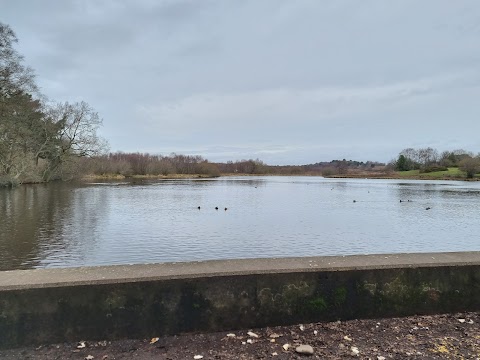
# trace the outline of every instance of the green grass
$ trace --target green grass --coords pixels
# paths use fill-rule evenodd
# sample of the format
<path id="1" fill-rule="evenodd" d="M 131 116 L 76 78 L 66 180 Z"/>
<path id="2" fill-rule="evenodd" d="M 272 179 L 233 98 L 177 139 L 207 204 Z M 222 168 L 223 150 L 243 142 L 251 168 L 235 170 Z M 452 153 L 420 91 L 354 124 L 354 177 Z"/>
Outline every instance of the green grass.
<path id="1" fill-rule="evenodd" d="M 419 174 L 419 170 L 411 170 L 407 171 L 399 171 L 397 172 L 399 176 L 405 177 L 418 176 Z"/>
<path id="2" fill-rule="evenodd" d="M 411 177 L 416 178 L 418 177 L 438 179 L 445 178 L 465 178 L 465 173 L 459 169 L 455 167 L 451 167 L 446 171 L 439 171 L 427 173 L 422 173 L 418 170 L 402 171 L 397 173 L 399 176 L 407 178 Z"/>

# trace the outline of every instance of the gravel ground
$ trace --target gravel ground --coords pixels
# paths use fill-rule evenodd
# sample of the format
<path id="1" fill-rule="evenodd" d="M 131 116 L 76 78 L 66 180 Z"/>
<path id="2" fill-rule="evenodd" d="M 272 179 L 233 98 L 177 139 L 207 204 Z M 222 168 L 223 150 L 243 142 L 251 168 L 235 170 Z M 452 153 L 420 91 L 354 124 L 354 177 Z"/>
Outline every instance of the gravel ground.
<path id="1" fill-rule="evenodd" d="M 480 359 L 480 313 L 463 313 L 445 315 L 421 316 L 387 319 L 357 320 L 275 327 L 229 332 L 194 334 L 148 339 L 131 339 L 127 340 L 54 344 L 36 347 L 7 350 L 0 350 L 0 359 L 83 359 L 92 360 L 137 359 L 141 360 L 154 359 L 176 360 L 181 359 L 319 359 L 337 359 L 352 358 L 377 360 L 414 358 L 419 359 Z M 299 345 L 310 345 L 313 349 L 313 355 L 300 354 L 295 351 Z"/>

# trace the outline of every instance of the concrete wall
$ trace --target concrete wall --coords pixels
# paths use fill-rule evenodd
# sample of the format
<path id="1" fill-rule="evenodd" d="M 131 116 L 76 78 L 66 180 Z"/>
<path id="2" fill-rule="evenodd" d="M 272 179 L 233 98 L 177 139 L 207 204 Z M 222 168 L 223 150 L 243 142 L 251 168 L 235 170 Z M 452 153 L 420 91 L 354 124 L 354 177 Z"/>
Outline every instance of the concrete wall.
<path id="1" fill-rule="evenodd" d="M 465 253 L 413 254 L 272 259 L 213 261 L 188 263 L 118 266 L 63 269 L 25 270 L 0 272 L 0 347 L 12 347 L 31 344 L 86 340 L 113 339 L 128 337 L 150 337 L 183 332 L 216 331 L 318 321 L 372 317 L 383 317 L 476 310 L 480 310 L 480 252 Z"/>

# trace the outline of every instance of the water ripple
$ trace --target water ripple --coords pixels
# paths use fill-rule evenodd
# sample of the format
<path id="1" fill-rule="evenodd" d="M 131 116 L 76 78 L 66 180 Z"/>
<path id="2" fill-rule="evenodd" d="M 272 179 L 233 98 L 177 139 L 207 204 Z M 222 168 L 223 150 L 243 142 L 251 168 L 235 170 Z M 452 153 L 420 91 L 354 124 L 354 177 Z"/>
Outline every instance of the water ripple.
<path id="1" fill-rule="evenodd" d="M 80 184 L 54 184 L 24 187 L 17 189 L 0 191 L 0 270 L 39 267 L 63 267 L 93 265 L 169 262 L 213 259 L 275 257 L 442 251 L 479 251 L 480 245 L 477 240 L 480 184 L 468 182 L 304 178 L 300 177 L 233 177 L 211 180 L 148 181 L 137 184 L 126 182 Z"/>

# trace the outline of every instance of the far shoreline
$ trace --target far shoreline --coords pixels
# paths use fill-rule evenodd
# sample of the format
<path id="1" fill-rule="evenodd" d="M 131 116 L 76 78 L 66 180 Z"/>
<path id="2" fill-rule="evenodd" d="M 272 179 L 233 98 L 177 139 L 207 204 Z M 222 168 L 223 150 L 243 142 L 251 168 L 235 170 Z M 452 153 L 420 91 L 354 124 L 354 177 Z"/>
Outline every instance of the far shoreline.
<path id="1" fill-rule="evenodd" d="M 354 179 L 385 180 L 421 180 L 462 181 L 471 182 L 480 181 L 480 178 L 452 177 L 444 176 L 414 175 L 410 176 L 406 175 L 399 175 L 398 173 L 390 174 L 385 173 L 369 174 L 343 174 L 329 175 L 325 176 L 321 174 L 310 173 L 298 174 L 283 174 L 261 173 L 256 174 L 242 173 L 225 173 L 215 176 L 199 174 L 180 174 L 158 175 L 132 175 L 110 174 L 105 174 L 99 175 L 91 174 L 84 176 L 80 179 L 81 181 L 102 180 L 165 180 L 212 179 L 224 177 L 237 177 L 274 176 L 288 177 L 288 176 L 311 177 L 319 177 L 327 179 Z"/>

